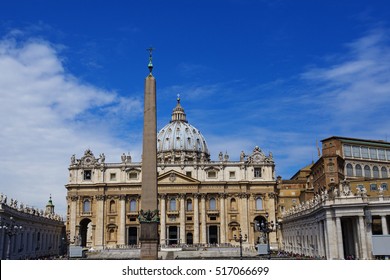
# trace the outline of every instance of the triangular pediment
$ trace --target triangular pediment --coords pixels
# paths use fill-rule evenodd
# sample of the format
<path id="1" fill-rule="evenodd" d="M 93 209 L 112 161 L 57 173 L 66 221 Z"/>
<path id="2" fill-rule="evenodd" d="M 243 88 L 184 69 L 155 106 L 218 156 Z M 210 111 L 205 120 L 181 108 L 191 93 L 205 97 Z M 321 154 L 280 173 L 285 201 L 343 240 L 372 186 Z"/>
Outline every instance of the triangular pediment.
<path id="1" fill-rule="evenodd" d="M 174 170 L 171 170 L 167 172 L 158 176 L 158 184 L 198 184 L 201 182 L 191 177 L 185 175 Z"/>

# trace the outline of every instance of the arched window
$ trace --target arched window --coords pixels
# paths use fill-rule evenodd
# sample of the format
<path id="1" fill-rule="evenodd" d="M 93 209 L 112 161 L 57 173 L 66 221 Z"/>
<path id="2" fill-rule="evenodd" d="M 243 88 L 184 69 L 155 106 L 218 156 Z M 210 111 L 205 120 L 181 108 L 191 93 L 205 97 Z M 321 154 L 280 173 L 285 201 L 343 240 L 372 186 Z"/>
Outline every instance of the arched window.
<path id="1" fill-rule="evenodd" d="M 91 201 L 89 199 L 85 199 L 87 200 L 84 200 L 83 205 L 83 211 L 84 213 L 88 213 L 91 212 Z"/>
<path id="2" fill-rule="evenodd" d="M 214 198 L 210 198 L 209 203 L 209 209 L 212 210 L 216 210 L 216 199 Z"/>
<path id="3" fill-rule="evenodd" d="M 169 209 L 172 211 L 176 211 L 176 200 L 175 198 L 171 198 L 170 201 Z"/>
<path id="4" fill-rule="evenodd" d="M 371 177 L 371 170 L 369 166 L 367 164 L 364 168 L 364 177 L 369 178 Z"/>
<path id="5" fill-rule="evenodd" d="M 381 177 L 383 178 L 387 178 L 388 176 L 387 168 L 386 167 L 382 167 L 381 170 Z"/>
<path id="6" fill-rule="evenodd" d="M 362 168 L 361 165 L 357 164 L 355 167 L 356 176 L 358 177 L 362 177 L 363 176 L 362 172 Z"/>
<path id="7" fill-rule="evenodd" d="M 187 199 L 187 211 L 193 211 L 192 200 L 191 199 Z"/>
<path id="8" fill-rule="evenodd" d="M 375 178 L 379 178 L 379 168 L 376 166 L 374 166 L 373 169 L 373 177 Z"/>
<path id="9" fill-rule="evenodd" d="M 135 199 L 131 199 L 130 202 L 130 211 L 134 212 L 135 210 L 136 212 L 136 200 Z"/>
<path id="10" fill-rule="evenodd" d="M 230 202 L 230 209 L 233 210 L 237 210 L 237 202 L 235 198 L 232 198 Z"/>
<path id="11" fill-rule="evenodd" d="M 258 197 L 260 198 L 256 198 L 256 210 L 263 210 L 263 202 L 262 198 Z"/>
<path id="12" fill-rule="evenodd" d="M 116 211 L 116 204 L 114 200 L 111 200 L 110 203 L 110 208 L 109 206 L 110 213 L 115 213 Z"/>
<path id="13" fill-rule="evenodd" d="M 352 164 L 348 163 L 346 166 L 347 176 L 352 177 L 353 175 L 353 168 Z"/>

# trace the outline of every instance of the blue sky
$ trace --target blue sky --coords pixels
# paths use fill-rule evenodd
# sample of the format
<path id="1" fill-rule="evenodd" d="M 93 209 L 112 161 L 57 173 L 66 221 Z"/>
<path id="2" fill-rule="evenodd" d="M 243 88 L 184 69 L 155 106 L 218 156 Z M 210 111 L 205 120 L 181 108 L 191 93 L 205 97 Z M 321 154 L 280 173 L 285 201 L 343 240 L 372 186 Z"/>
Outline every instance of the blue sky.
<path id="1" fill-rule="evenodd" d="M 168 122 L 179 93 L 190 124 L 201 130 L 208 144 L 212 160 L 222 151 L 227 152 L 232 160 L 237 160 L 242 149 L 249 154 L 257 144 L 265 153 L 272 152 L 276 162 L 276 173 L 287 179 L 317 157 L 316 142 L 333 135 L 362 138 L 388 140 L 390 126 L 388 109 L 390 104 L 390 1 L 282 1 L 251 0 L 201 1 L 62 1 L 15 1 L 4 1 L 0 6 L 0 173 L 0 192 L 27 204 L 43 209 L 51 193 L 58 212 L 64 213 L 68 167 L 72 153 L 79 158 L 88 147 L 97 155 L 105 153 L 107 162 L 117 162 L 123 152 L 130 152 L 135 160 L 139 160 L 141 152 L 144 79 L 148 73 L 148 46 L 154 46 L 154 75 L 157 80 L 158 129 Z"/>

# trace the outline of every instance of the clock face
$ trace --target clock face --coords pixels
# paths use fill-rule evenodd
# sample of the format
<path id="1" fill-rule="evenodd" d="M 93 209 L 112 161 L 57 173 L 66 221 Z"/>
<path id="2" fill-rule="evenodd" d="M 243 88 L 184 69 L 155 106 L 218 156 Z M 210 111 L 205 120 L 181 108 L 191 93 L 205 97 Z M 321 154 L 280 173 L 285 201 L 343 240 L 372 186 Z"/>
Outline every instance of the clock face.
<path id="1" fill-rule="evenodd" d="M 89 165 L 90 164 L 92 163 L 92 159 L 90 157 L 86 157 L 84 160 L 85 164 Z"/>
<path id="2" fill-rule="evenodd" d="M 261 160 L 261 156 L 257 154 L 257 155 L 254 156 L 254 160 L 257 162 L 259 162 Z"/>

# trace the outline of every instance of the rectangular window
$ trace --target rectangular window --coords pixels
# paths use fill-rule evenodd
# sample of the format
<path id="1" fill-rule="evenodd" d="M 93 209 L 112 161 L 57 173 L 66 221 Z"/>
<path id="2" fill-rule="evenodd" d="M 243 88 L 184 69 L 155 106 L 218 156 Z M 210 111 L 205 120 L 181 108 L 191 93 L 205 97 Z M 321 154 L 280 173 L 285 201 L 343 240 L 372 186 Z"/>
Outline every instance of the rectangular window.
<path id="1" fill-rule="evenodd" d="M 191 177 L 192 177 L 192 172 L 191 171 L 187 171 L 186 174 L 186 176 Z"/>
<path id="2" fill-rule="evenodd" d="M 235 171 L 230 171 L 229 174 L 229 178 L 231 179 L 235 178 Z"/>
<path id="3" fill-rule="evenodd" d="M 91 180 L 92 175 L 92 171 L 90 170 L 84 170 L 84 180 Z"/>
<path id="4" fill-rule="evenodd" d="M 192 221 L 192 217 L 187 217 L 187 221 Z"/>
<path id="5" fill-rule="evenodd" d="M 129 173 L 129 178 L 130 180 L 134 180 L 138 179 L 138 173 L 134 172 L 130 172 L 132 173 Z"/>
<path id="6" fill-rule="evenodd" d="M 377 184 L 370 184 L 370 191 L 377 191 Z"/>
<path id="7" fill-rule="evenodd" d="M 352 156 L 351 147 L 350 145 L 344 145 L 343 148 L 344 152 L 344 156 L 346 157 L 350 157 Z"/>
<path id="8" fill-rule="evenodd" d="M 216 217 L 215 216 L 211 216 L 210 219 L 210 221 L 216 221 Z"/>
<path id="9" fill-rule="evenodd" d="M 378 156 L 380 160 L 386 160 L 385 151 L 386 150 L 380 149 L 378 151 Z"/>
<path id="10" fill-rule="evenodd" d="M 261 168 L 254 168 L 254 177 L 256 178 L 260 178 L 261 176 Z"/>
<path id="11" fill-rule="evenodd" d="M 360 147 L 356 146 L 351 147 L 353 148 L 353 157 L 359 158 L 361 157 L 360 152 Z"/>
<path id="12" fill-rule="evenodd" d="M 377 154 L 377 149 L 370 148 L 370 158 L 373 159 L 378 159 Z"/>
<path id="13" fill-rule="evenodd" d="M 216 171 L 209 171 L 207 174 L 208 178 L 216 178 L 217 176 L 216 175 Z"/>
<path id="14" fill-rule="evenodd" d="M 388 184 L 386 183 L 382 183 L 381 186 L 382 190 L 384 191 L 388 191 Z"/>
<path id="15" fill-rule="evenodd" d="M 110 173 L 110 181 L 115 181 L 116 179 L 116 173 Z"/>
<path id="16" fill-rule="evenodd" d="M 390 150 L 386 150 L 386 156 L 388 161 L 390 161 Z"/>
<path id="17" fill-rule="evenodd" d="M 367 147 L 363 147 L 361 148 L 362 158 L 367 159 L 369 158 L 368 148 Z"/>

